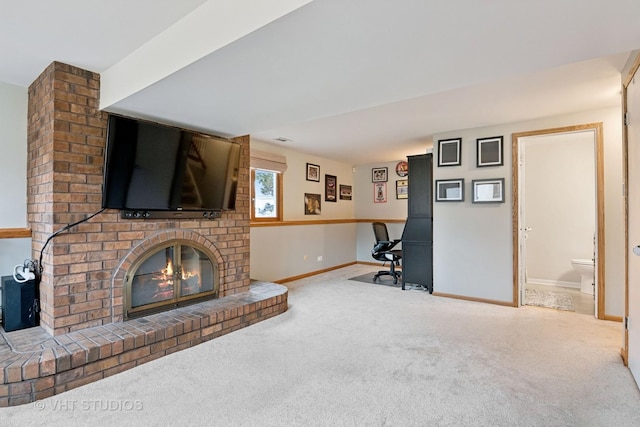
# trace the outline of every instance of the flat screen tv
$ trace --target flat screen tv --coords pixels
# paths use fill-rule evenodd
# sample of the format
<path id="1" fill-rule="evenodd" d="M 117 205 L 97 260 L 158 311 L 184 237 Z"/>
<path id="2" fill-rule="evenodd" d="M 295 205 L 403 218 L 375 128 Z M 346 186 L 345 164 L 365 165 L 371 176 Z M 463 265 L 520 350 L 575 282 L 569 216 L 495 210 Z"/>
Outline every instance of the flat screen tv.
<path id="1" fill-rule="evenodd" d="M 107 144 L 105 157 L 102 208 L 145 211 L 148 217 L 148 211 L 211 211 L 234 210 L 235 206 L 240 154 L 240 144 L 214 136 L 142 120 L 115 115 L 108 115 Z"/>

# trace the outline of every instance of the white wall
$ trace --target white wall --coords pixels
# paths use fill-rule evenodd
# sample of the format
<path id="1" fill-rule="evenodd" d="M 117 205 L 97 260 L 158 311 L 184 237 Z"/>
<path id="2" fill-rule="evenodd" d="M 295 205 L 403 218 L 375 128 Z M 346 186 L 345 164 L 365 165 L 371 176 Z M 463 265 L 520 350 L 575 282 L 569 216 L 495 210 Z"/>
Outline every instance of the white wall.
<path id="1" fill-rule="evenodd" d="M 0 158 L 0 180 L 2 187 L 0 194 L 0 228 L 27 228 L 26 199 L 27 121 L 27 106 L 28 94 L 26 88 L 0 83 L 0 144 L 2 151 Z M 31 239 L 22 238 L 20 239 L 0 239 L 0 276 L 10 275 L 14 265 L 21 263 L 26 259 L 31 257 Z"/>
<path id="2" fill-rule="evenodd" d="M 566 286 L 580 287 L 580 275 L 572 268 L 571 260 L 575 258 L 592 259 L 594 252 L 594 235 L 596 227 L 595 131 L 585 131 L 567 134 L 534 136 L 520 139 L 521 149 L 525 152 L 524 191 L 521 195 L 525 202 L 525 222 L 523 226 L 530 227 L 526 244 L 528 282 Z"/>
<path id="3" fill-rule="evenodd" d="M 275 281 L 297 276 L 336 266 L 354 262 L 356 251 L 356 225 L 352 223 L 341 224 L 288 225 L 284 226 L 252 227 L 250 234 L 251 244 L 250 260 L 251 277 L 258 280 Z M 338 185 L 351 185 L 355 192 L 353 166 L 332 160 L 321 158 L 259 141 L 252 141 L 250 148 L 285 155 L 287 162 L 287 169 L 283 176 L 283 221 L 312 221 L 338 219 L 354 219 L 354 207 L 356 195 L 350 200 L 325 201 L 324 180 L 325 174 L 336 176 Z M 321 215 L 304 215 L 304 197 L 305 193 L 321 194 Z M 317 182 L 306 180 L 306 163 L 310 163 L 320 166 L 321 180 Z"/>
<path id="4" fill-rule="evenodd" d="M 353 262 L 355 261 L 355 245 L 356 241 L 355 224 L 329 224 L 258 227 L 251 227 L 250 258 L 251 278 L 264 281 L 277 281 Z"/>
<path id="5" fill-rule="evenodd" d="M 624 244 L 622 178 L 622 131 L 620 107 L 611 108 L 508 124 L 442 133 L 434 136 L 434 160 L 437 156 L 437 140 L 458 137 L 463 137 L 462 166 L 452 167 L 437 167 L 434 162 L 434 180 L 448 178 L 465 178 L 465 203 L 434 203 L 434 291 L 438 292 L 508 302 L 512 301 L 512 259 L 511 140 L 512 133 L 599 122 L 603 122 L 604 134 L 605 192 L 605 243 L 606 271 L 605 314 L 619 316 L 623 315 L 624 295 Z M 472 205 L 469 200 L 470 181 L 477 178 L 505 178 L 505 203 L 493 205 Z M 475 138 L 497 136 L 504 135 L 504 167 L 475 168 Z"/>

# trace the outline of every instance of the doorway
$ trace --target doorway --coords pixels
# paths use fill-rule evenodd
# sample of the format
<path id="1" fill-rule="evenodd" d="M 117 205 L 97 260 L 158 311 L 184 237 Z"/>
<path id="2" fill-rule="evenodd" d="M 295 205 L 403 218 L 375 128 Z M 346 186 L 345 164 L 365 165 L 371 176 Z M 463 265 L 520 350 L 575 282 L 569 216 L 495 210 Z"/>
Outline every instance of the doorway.
<path id="1" fill-rule="evenodd" d="M 513 134 L 513 178 L 514 208 L 513 212 L 514 272 L 514 306 L 525 305 L 526 297 L 536 299 L 540 295 L 554 303 L 561 309 L 590 313 L 598 318 L 604 318 L 604 249 L 604 220 L 602 123 L 597 123 Z M 584 263 L 591 262 L 593 272 L 588 287 L 586 278 L 580 290 L 581 274 L 576 270 L 583 269 L 577 262 Z"/>

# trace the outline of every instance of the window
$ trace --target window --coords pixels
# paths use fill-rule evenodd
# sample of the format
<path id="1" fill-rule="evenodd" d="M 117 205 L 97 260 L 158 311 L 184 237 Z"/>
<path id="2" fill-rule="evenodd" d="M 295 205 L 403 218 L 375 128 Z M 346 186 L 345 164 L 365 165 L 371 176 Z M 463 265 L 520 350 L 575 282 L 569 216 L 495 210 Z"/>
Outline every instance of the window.
<path id="1" fill-rule="evenodd" d="M 251 169 L 251 221 L 282 221 L 282 175 L 278 172 L 260 169 Z"/>
<path id="2" fill-rule="evenodd" d="M 276 221 L 282 221 L 283 179 L 283 173 L 287 170 L 286 159 L 283 155 L 255 150 L 251 150 L 251 157 L 250 161 L 251 173 L 251 221 L 261 222 Z"/>

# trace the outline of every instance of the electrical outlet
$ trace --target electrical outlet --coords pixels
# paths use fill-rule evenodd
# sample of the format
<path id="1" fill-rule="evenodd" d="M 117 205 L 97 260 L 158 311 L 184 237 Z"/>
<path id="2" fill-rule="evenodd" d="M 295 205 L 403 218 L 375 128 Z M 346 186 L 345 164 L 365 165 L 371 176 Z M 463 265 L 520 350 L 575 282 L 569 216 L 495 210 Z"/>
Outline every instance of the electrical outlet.
<path id="1" fill-rule="evenodd" d="M 318 256 L 317 259 L 318 262 L 322 262 L 323 261 L 323 257 L 322 256 Z"/>
<path id="2" fill-rule="evenodd" d="M 308 255 L 304 255 L 303 258 L 304 260 L 308 260 Z"/>

